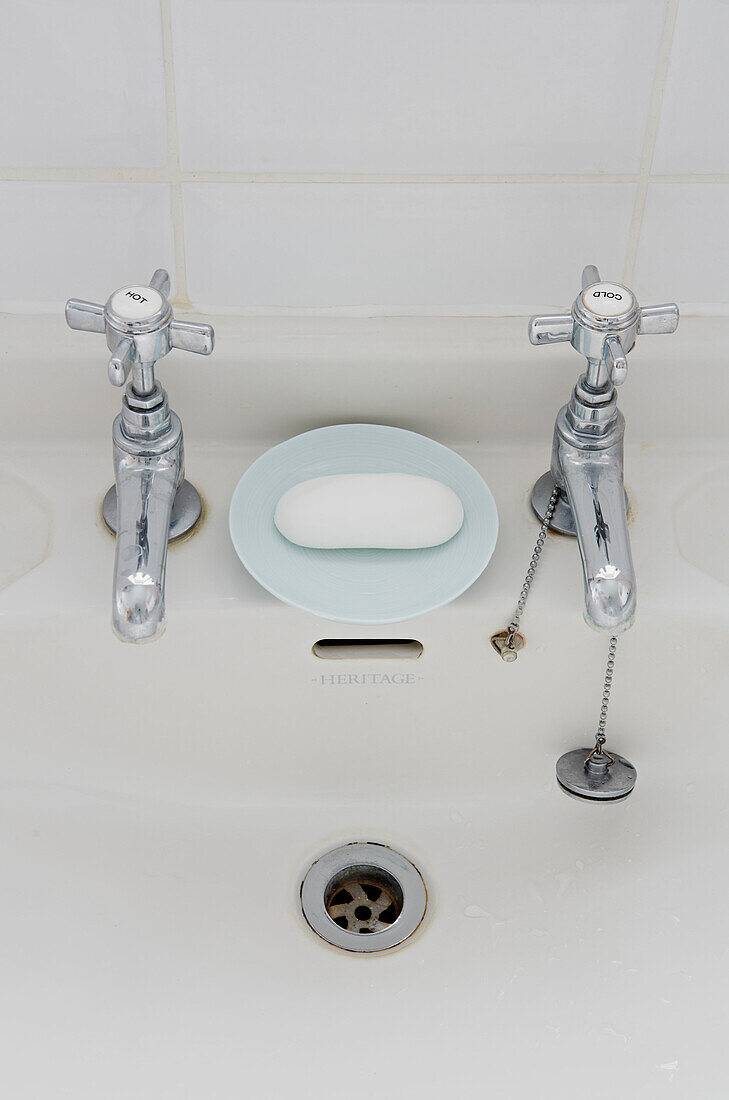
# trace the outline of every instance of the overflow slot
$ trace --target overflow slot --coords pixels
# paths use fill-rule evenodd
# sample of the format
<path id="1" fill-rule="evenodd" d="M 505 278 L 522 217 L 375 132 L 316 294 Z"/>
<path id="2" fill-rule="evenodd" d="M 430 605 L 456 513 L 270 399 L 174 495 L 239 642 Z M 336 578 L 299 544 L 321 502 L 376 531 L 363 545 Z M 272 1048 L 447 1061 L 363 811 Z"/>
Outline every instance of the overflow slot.
<path id="1" fill-rule="evenodd" d="M 419 659 L 423 652 L 423 645 L 416 640 L 410 639 L 321 639 L 313 644 L 312 651 L 316 657 L 323 659 Z"/>

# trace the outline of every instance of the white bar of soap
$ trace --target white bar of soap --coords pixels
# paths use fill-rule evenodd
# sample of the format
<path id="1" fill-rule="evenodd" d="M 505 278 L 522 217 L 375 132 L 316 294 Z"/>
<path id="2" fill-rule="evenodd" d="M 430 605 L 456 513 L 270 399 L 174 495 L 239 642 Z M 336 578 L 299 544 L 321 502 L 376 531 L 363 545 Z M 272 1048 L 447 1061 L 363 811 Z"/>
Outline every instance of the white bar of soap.
<path id="1" fill-rule="evenodd" d="M 464 516 L 461 500 L 449 487 L 431 478 L 397 473 L 379 474 L 342 474 L 312 479 L 295 485 L 280 498 L 275 511 L 274 522 L 280 533 L 291 542 L 308 548 L 366 548 L 411 549 L 436 546 L 446 542 L 460 530 Z"/>

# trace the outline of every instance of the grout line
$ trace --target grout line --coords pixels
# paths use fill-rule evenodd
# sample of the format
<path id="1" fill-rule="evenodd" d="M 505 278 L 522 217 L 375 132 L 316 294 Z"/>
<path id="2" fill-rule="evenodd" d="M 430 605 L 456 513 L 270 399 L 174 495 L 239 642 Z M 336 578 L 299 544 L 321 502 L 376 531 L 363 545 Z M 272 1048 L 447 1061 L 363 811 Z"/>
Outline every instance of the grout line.
<path id="1" fill-rule="evenodd" d="M 519 174 L 437 173 L 340 173 L 336 172 L 308 173 L 285 172 L 255 173 L 216 171 L 197 171 L 183 174 L 185 182 L 219 182 L 345 184 L 489 184 L 590 183 L 635 183 L 639 177 L 635 174 L 608 174 L 523 173 Z"/>
<path id="2" fill-rule="evenodd" d="M 187 285 L 187 277 L 184 220 L 184 209 L 182 193 L 182 175 L 180 165 L 179 142 L 174 65 L 170 0 L 160 0 L 160 11 L 162 27 L 167 136 L 167 177 L 170 187 L 170 198 L 175 257 L 175 293 L 171 303 L 182 310 L 191 308 Z"/>
<path id="3" fill-rule="evenodd" d="M 708 184 L 717 183 L 724 184 L 729 183 L 729 174 L 725 173 L 706 173 L 702 174 L 682 173 L 663 174 L 657 173 L 651 173 L 650 178 L 651 182 L 662 183 L 687 183 Z"/>
<path id="4" fill-rule="evenodd" d="M 629 286 L 633 283 L 653 160 L 663 105 L 663 99 L 668 73 L 679 0 L 668 0 L 654 78 L 644 138 L 637 188 L 628 240 L 622 283 Z"/>
<path id="5" fill-rule="evenodd" d="M 168 140 L 168 165 L 163 168 L 141 168 L 119 167 L 95 168 L 71 167 L 0 167 L 0 181 L 49 182 L 163 182 L 322 183 L 430 184 L 513 183 L 519 184 L 542 183 L 637 183 L 638 174 L 567 174 L 563 173 L 521 174 L 432 173 L 428 174 L 402 173 L 282 172 L 193 171 L 184 173 L 179 166 L 179 155 L 175 143 Z"/>
<path id="6" fill-rule="evenodd" d="M 161 168 L 106 167 L 102 168 L 62 167 L 0 167 L 0 182 L 139 183 L 167 183 L 206 182 L 348 184 L 364 183 L 385 184 L 489 184 L 495 183 L 528 184 L 574 183 L 579 184 L 622 183 L 636 184 L 644 180 L 644 174 L 452 174 L 380 174 L 310 173 L 255 173 L 216 171 L 185 172 L 178 168 L 166 166 Z M 648 173 L 651 182 L 669 183 L 729 184 L 729 173 Z"/>
<path id="7" fill-rule="evenodd" d="M 127 182 L 158 183 L 166 183 L 170 181 L 170 174 L 167 168 L 137 168 L 115 167 L 94 168 L 72 167 L 51 167 L 45 168 L 23 167 L 1 167 L 0 172 L 0 182 L 58 182 L 81 183 L 122 183 Z"/>
<path id="8" fill-rule="evenodd" d="M 195 315 L 249 325 L 291 326 L 291 330 L 298 335 L 302 334 L 301 326 L 322 324 L 362 326 L 363 333 L 369 328 L 375 331 L 382 322 L 448 323 L 452 322 L 487 323 L 517 319 L 521 321 L 531 317 L 534 303 L 509 304 L 499 303 L 451 309 L 447 311 L 428 306 L 416 307 L 381 306 L 292 308 L 256 306 L 246 307 L 201 302 L 195 304 Z M 45 317 L 55 325 L 63 311 L 63 300 L 49 301 L 32 301 L 0 300 L 0 317 L 5 318 L 32 316 Z M 679 301 L 682 322 L 689 317 L 702 320 L 729 321 L 729 302 L 693 302 Z M 544 307 L 555 312 L 562 307 L 558 303 Z"/>

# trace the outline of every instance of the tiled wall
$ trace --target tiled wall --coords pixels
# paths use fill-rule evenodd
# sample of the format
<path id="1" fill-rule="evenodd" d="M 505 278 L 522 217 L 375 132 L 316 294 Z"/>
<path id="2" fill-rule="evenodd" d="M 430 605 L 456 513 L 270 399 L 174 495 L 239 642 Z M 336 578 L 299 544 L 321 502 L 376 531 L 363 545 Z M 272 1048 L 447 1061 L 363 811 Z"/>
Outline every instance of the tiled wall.
<path id="1" fill-rule="evenodd" d="M 729 130 L 729 2 L 723 0 L 132 0 L 29 0 L 4 7 L 0 168 L 0 309 L 56 309 L 69 294 L 102 299 L 117 285 L 145 279 L 157 265 L 170 267 L 177 303 L 211 311 L 472 314 L 522 313 L 567 305 L 577 290 L 581 265 L 596 262 L 606 277 L 631 282 L 643 302 L 673 298 L 689 309 L 718 313 L 729 311 Z"/>

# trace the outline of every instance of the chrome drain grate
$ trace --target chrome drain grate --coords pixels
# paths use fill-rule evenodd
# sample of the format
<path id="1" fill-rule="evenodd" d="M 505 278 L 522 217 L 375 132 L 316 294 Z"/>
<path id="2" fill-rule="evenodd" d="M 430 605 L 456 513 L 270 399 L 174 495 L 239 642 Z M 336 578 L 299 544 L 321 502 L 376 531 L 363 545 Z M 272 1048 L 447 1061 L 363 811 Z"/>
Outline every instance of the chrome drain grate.
<path id="1" fill-rule="evenodd" d="M 427 894 L 422 877 L 412 863 L 399 853 L 381 844 L 356 842 L 330 851 L 314 863 L 305 876 L 301 888 L 302 910 L 309 925 L 319 936 L 335 946 L 354 952 L 381 952 L 399 945 L 417 929 L 423 920 L 427 903 Z"/>
<path id="2" fill-rule="evenodd" d="M 329 885 L 325 902 L 327 913 L 334 923 L 352 933 L 369 934 L 380 932 L 390 927 L 398 918 L 402 910 L 403 899 L 402 890 L 394 877 L 373 866 L 349 867 Z"/>

